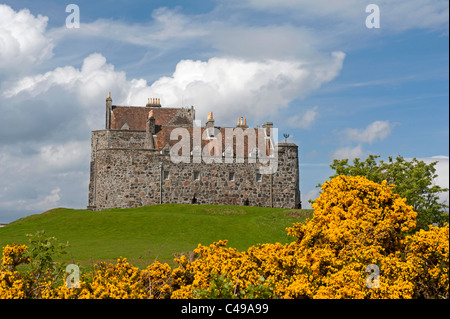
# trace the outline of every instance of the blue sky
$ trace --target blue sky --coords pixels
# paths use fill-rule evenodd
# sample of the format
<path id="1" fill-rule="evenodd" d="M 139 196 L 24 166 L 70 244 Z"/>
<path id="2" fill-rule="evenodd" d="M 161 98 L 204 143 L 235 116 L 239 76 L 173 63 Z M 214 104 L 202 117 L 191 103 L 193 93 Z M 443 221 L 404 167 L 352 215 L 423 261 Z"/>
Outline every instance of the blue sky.
<path id="1" fill-rule="evenodd" d="M 104 127 L 104 103 L 107 92 L 111 91 L 114 104 L 144 105 L 147 97 L 160 97 L 164 106 L 195 106 L 199 118 L 205 120 L 208 112 L 213 110 L 217 125 L 235 125 L 237 117 L 244 116 L 252 127 L 272 120 L 281 134 L 290 133 L 289 140 L 298 144 L 300 153 L 300 188 L 304 205 L 318 194 L 317 184 L 324 182 L 333 172 L 328 167 L 334 158 L 364 158 L 368 155 L 415 157 L 429 162 L 437 161 L 438 176 L 436 183 L 444 187 L 449 187 L 449 40 L 448 1 L 432 0 L 370 0 L 316 0 L 142 1 L 15 1 L 0 1 L 0 223 L 57 207 L 86 208 L 89 179 L 90 131 Z M 65 8 L 70 2 L 80 7 L 80 28 L 67 29 Z M 367 29 L 365 7 L 374 2 L 380 9 L 380 28 Z M 448 193 L 441 198 L 448 201 Z"/>

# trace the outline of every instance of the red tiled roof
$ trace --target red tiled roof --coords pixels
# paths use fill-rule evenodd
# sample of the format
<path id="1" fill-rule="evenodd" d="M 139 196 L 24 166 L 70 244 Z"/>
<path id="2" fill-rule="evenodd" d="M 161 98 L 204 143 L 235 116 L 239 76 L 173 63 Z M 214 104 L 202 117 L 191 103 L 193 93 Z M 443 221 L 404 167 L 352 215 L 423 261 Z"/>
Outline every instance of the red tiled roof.
<path id="1" fill-rule="evenodd" d="M 167 143 L 171 147 L 181 141 L 181 136 L 178 136 L 178 139 L 174 140 L 170 140 L 170 135 L 173 129 L 176 129 L 176 127 L 171 127 L 163 126 L 156 134 L 154 138 L 155 144 L 155 149 L 161 150 Z M 225 127 L 220 127 L 220 135 L 222 147 L 222 153 L 226 152 L 225 151 L 226 141 Z M 189 132 L 190 140 L 190 150 L 192 153 L 193 147 L 193 127 L 183 127 Z M 250 152 L 248 144 L 248 138 L 244 136 L 244 150 L 243 154 L 246 158 Z M 201 149 L 203 150 L 206 145 L 213 145 L 209 143 L 213 140 L 207 140 L 201 139 Z M 255 146 L 258 146 L 258 130 L 254 128 L 255 134 Z M 233 138 L 233 154 L 236 154 L 236 138 Z M 269 144 L 268 143 L 269 140 L 266 140 L 266 155 L 270 154 Z M 202 136 L 204 136 L 206 128 L 202 126 L 201 130 Z M 213 149 L 211 149 L 211 155 L 213 155 Z M 218 132 L 216 137 L 219 137 Z M 179 153 L 181 156 L 181 149 Z"/>
<path id="2" fill-rule="evenodd" d="M 155 119 L 155 129 L 154 144 L 156 149 L 161 150 L 167 144 L 171 147 L 180 141 L 181 137 L 176 140 L 170 140 L 170 135 L 173 129 L 180 127 L 184 128 L 188 131 L 190 138 L 190 150 L 192 153 L 193 147 L 193 134 L 192 119 L 189 118 L 192 111 L 180 108 L 148 107 L 113 106 L 111 117 L 111 129 L 116 130 L 120 130 L 126 124 L 128 125 L 127 129 L 132 130 L 137 130 L 146 131 L 146 123 L 150 113 Z M 225 127 L 215 128 L 217 137 L 221 138 L 222 152 L 225 152 L 225 134 Z M 248 145 L 248 138 L 244 136 L 244 156 L 247 156 L 251 150 Z M 203 150 L 205 146 L 213 140 L 205 140 L 201 138 L 201 149 Z M 258 130 L 254 129 L 255 135 L 255 146 L 258 145 Z M 233 142 L 233 153 L 236 154 L 236 140 L 234 137 Z M 206 127 L 201 127 L 202 138 L 205 134 Z M 270 151 L 266 139 L 266 151 L 268 155 Z M 213 151 L 215 151 L 211 149 L 211 156 Z M 220 131 L 220 137 L 218 131 Z"/>
<path id="3" fill-rule="evenodd" d="M 179 108 L 151 107 L 143 107 L 121 106 L 112 106 L 111 125 L 111 129 L 121 129 L 124 124 L 127 123 L 130 130 L 146 130 L 146 122 L 149 116 L 149 113 L 152 109 L 155 120 L 155 125 L 167 125 L 172 119 L 179 111 Z"/>

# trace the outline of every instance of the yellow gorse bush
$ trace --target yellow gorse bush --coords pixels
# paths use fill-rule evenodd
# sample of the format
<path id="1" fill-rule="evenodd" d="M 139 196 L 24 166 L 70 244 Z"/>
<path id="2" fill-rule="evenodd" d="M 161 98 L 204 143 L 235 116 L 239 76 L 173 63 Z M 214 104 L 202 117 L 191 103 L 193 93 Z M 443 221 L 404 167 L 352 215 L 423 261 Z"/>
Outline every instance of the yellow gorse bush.
<path id="1" fill-rule="evenodd" d="M 3 248 L 2 263 L 2 267 L 7 267 L 5 268 L 13 269 L 20 264 L 25 263 L 29 263 L 30 259 L 28 259 L 30 258 L 25 256 L 25 251 L 26 253 L 28 247 L 25 245 L 17 244 L 13 244 L 11 245 L 7 245 Z"/>
<path id="2" fill-rule="evenodd" d="M 182 254 L 174 260 L 179 265 L 173 269 L 167 264 L 156 261 L 143 270 L 135 267 L 124 258 L 119 258 L 115 264 L 99 263 L 92 272 L 81 275 L 79 288 L 67 288 L 63 283 L 42 285 L 39 296 L 46 298 L 199 298 L 211 296 L 241 298 L 448 298 L 449 280 L 449 226 L 439 227 L 430 226 L 428 231 L 422 230 L 414 233 L 417 215 L 404 199 L 392 192 L 392 185 L 374 183 L 363 177 L 339 176 L 322 184 L 321 196 L 313 203 L 314 215 L 304 223 L 297 223 L 287 229 L 288 234 L 296 238 L 292 243 L 270 243 L 255 245 L 242 252 L 228 246 L 226 240 L 218 241 L 207 246 L 199 244 L 193 252 L 194 259 Z M 26 256 L 27 247 L 23 245 L 4 246 L 0 278 L 0 298 L 29 298 L 30 277 L 15 270 L 16 265 L 30 261 Z"/>

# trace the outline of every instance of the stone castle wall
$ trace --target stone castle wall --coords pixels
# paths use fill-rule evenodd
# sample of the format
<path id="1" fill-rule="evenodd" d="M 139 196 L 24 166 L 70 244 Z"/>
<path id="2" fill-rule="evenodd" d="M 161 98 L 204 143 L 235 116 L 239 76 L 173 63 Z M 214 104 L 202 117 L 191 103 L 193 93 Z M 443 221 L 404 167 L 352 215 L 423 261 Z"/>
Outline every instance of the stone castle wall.
<path id="1" fill-rule="evenodd" d="M 248 163 L 247 159 L 242 163 L 193 163 L 192 156 L 189 163 L 173 163 L 168 155 L 161 154 L 156 150 L 144 149 L 145 132 L 121 130 L 102 130 L 93 132 L 92 139 L 91 176 L 89 191 L 89 208 L 97 210 L 116 207 L 121 208 L 143 206 L 162 203 L 184 203 L 244 205 L 271 207 L 298 208 L 300 202 L 298 153 L 297 145 L 290 143 L 280 143 L 278 149 L 278 167 L 277 172 L 271 175 L 264 175 L 258 176 L 261 163 Z M 230 173 L 234 173 L 234 179 L 230 181 Z"/>

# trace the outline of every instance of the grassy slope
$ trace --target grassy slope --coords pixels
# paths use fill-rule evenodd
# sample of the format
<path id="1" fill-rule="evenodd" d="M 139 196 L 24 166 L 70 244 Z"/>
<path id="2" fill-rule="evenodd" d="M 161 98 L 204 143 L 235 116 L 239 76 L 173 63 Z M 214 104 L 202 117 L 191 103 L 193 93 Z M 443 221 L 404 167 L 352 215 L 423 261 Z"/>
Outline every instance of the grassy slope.
<path id="1" fill-rule="evenodd" d="M 186 205 L 176 204 L 164 204 L 145 207 L 126 209 L 111 209 L 98 212 L 60 208 L 54 209 L 44 213 L 20 219 L 0 229 L 0 248 L 11 242 L 26 243 L 28 239 L 25 234 L 45 230 L 47 235 L 57 237 L 60 242 L 69 241 L 70 245 L 65 260 L 80 264 L 92 264 L 99 261 L 115 259 L 121 256 L 126 257 L 134 264 L 142 267 L 156 259 L 171 263 L 175 253 L 192 251 L 199 243 L 206 245 L 218 240 L 229 239 L 228 246 L 242 250 L 259 243 L 289 242 L 294 238 L 287 237 L 285 228 L 303 219 L 290 217 L 292 210 L 243 206 Z"/>

